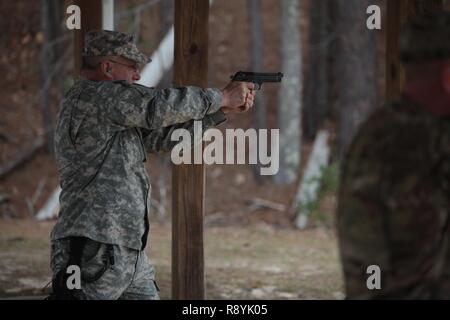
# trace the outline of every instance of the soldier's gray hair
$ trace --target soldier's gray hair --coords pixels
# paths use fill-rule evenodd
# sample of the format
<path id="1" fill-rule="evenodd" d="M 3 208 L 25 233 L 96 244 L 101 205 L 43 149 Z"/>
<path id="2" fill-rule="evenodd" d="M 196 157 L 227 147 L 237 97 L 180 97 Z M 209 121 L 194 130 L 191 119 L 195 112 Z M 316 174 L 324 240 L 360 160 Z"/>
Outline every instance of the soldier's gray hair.
<path id="1" fill-rule="evenodd" d="M 113 56 L 86 56 L 82 57 L 82 69 L 95 70 L 97 69 L 102 61 L 110 59 Z"/>

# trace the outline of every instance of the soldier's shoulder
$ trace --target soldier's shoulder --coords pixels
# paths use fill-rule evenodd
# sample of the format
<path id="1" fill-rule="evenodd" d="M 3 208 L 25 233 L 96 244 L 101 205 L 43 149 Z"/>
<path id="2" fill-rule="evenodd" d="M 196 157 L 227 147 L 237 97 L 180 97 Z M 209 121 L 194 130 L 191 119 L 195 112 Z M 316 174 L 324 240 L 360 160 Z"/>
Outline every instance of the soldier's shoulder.
<path id="1" fill-rule="evenodd" d="M 380 135 L 385 135 L 387 131 L 391 130 L 393 124 L 396 120 L 396 116 L 394 110 L 388 105 L 386 105 L 376 110 L 363 122 L 355 136 L 355 140 L 360 141 L 373 140 L 377 141 Z"/>
<path id="2" fill-rule="evenodd" d="M 132 84 L 128 84 L 132 89 L 137 91 L 138 92 L 142 95 L 152 94 L 155 92 L 155 88 L 153 87 L 149 87 L 139 84 L 136 83 Z"/>
<path id="3" fill-rule="evenodd" d="M 370 115 L 360 128 L 357 136 L 360 136 L 362 140 L 366 139 L 378 141 L 385 141 L 378 139 L 382 136 L 389 136 L 389 141 L 395 144 L 395 138 L 399 136 L 403 136 L 405 130 L 409 130 L 416 125 L 419 125 L 425 121 L 430 117 L 421 107 L 410 102 L 404 99 L 388 102 L 383 106 Z M 414 135 L 415 131 L 410 133 Z"/>
<path id="4" fill-rule="evenodd" d="M 98 85 L 97 90 L 99 94 L 104 96 L 113 97 L 117 95 L 130 94 L 146 95 L 151 94 L 154 90 L 154 88 L 148 87 L 138 84 L 131 84 L 124 80 L 117 80 L 113 81 L 109 81 L 101 82 Z"/>
<path id="5" fill-rule="evenodd" d="M 404 123 L 403 119 L 404 115 L 400 109 L 403 107 L 401 102 L 390 102 L 373 112 L 363 123 L 359 128 L 355 135 L 347 153 L 347 157 L 354 157 L 375 158 L 389 150 L 394 150 L 397 143 L 404 133 Z"/>
<path id="6" fill-rule="evenodd" d="M 116 93 L 120 92 L 126 89 L 127 85 L 126 81 L 100 81 L 93 84 L 93 87 L 94 85 L 96 91 L 101 95 L 105 95 L 109 96 Z"/>

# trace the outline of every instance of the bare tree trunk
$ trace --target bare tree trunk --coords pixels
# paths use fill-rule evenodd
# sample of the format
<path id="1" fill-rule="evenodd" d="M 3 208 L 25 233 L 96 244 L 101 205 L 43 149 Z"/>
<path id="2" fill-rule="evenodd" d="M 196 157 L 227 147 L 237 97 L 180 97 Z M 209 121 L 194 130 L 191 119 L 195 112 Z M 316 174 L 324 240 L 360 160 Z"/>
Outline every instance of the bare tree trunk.
<path id="1" fill-rule="evenodd" d="M 49 29 L 48 31 L 49 39 L 52 42 L 62 36 L 63 29 L 62 29 L 64 6 L 63 8 L 64 3 L 61 1 L 56 1 L 48 0 L 48 18 L 47 16 Z M 63 51 L 64 47 L 63 43 L 59 42 L 52 45 L 50 51 L 51 63 L 53 64 L 57 62 L 61 55 Z"/>
<path id="2" fill-rule="evenodd" d="M 262 30 L 260 0 L 247 0 L 248 12 L 249 13 L 251 46 L 251 70 L 257 72 L 263 72 L 263 63 L 262 59 L 263 51 L 263 37 Z M 254 117 L 253 121 L 254 123 L 254 128 L 259 129 L 267 128 L 267 114 L 266 99 L 263 90 L 256 95 L 255 104 L 257 112 L 253 113 Z M 259 182 L 263 181 L 260 171 L 261 164 L 256 164 L 252 166 L 252 170 L 255 180 Z"/>
<path id="3" fill-rule="evenodd" d="M 161 40 L 165 37 L 167 33 L 173 25 L 174 21 L 174 0 L 165 0 L 161 1 L 160 8 L 161 32 Z M 171 85 L 173 77 L 173 68 L 170 68 L 164 75 L 160 83 L 160 87 L 167 87 Z"/>
<path id="4" fill-rule="evenodd" d="M 53 151 L 52 116 L 51 118 L 50 103 L 50 86 L 51 82 L 50 75 L 51 53 L 50 44 L 50 35 L 51 31 L 50 22 L 50 14 L 51 0 L 42 0 L 42 15 L 41 19 L 44 38 L 43 46 L 41 56 L 41 76 L 43 85 L 42 89 L 41 106 L 43 121 L 43 125 L 47 149 L 48 153 Z"/>
<path id="5" fill-rule="evenodd" d="M 301 96 L 302 90 L 301 69 L 301 50 L 300 35 L 298 22 L 299 18 L 299 4 L 297 0 L 284 0 L 280 2 L 281 4 L 281 47 L 282 69 L 284 76 L 280 91 L 279 102 L 278 120 L 280 132 L 280 166 L 278 174 L 276 176 L 276 181 L 281 184 L 286 184 L 295 182 L 300 166 L 301 126 Z"/>
<path id="6" fill-rule="evenodd" d="M 335 35 L 330 28 L 329 9 L 329 1 L 311 1 L 309 12 L 310 21 L 309 28 L 309 49 L 307 78 L 305 82 L 304 105 L 303 115 L 304 117 L 303 129 L 307 138 L 313 139 L 328 114 L 331 101 L 330 90 L 330 61 L 329 57 L 330 53 L 330 43 Z"/>
<path id="7" fill-rule="evenodd" d="M 168 32 L 173 25 L 174 21 L 174 1 L 172 0 L 163 0 L 165 1 L 161 1 L 161 20 L 162 24 L 161 28 L 162 32 L 162 37 Z"/>
<path id="8" fill-rule="evenodd" d="M 367 8 L 374 1 L 364 0 L 333 0 L 335 16 L 335 26 L 337 34 L 336 42 L 334 68 L 334 77 L 337 82 L 337 94 L 336 107 L 338 111 L 338 152 L 341 159 L 345 153 L 357 129 L 377 106 L 378 89 L 376 71 L 376 31 L 368 30 L 366 26 L 367 15 L 365 13 Z"/>
<path id="9" fill-rule="evenodd" d="M 138 44 L 140 39 L 141 29 L 141 16 L 142 12 L 138 11 L 135 11 L 133 15 L 133 27 L 132 27 L 134 38 L 135 43 Z"/>
<path id="10" fill-rule="evenodd" d="M 50 89 L 52 80 L 51 71 L 51 66 L 55 64 L 62 51 L 62 48 L 61 44 L 55 44 L 53 41 L 61 35 L 62 4 L 60 1 L 46 0 L 42 0 L 42 11 L 41 20 L 42 30 L 44 37 L 43 45 L 41 55 L 41 77 L 43 85 L 42 89 L 41 106 L 45 139 L 48 152 L 53 153 L 53 119 L 51 109 Z"/>
<path id="11" fill-rule="evenodd" d="M 170 166 L 170 162 L 168 158 L 163 156 L 157 155 L 158 162 L 161 169 L 160 175 L 157 182 L 160 201 L 159 203 L 158 214 L 160 219 L 163 219 L 167 217 L 167 211 L 168 199 L 167 195 L 168 191 L 166 180 L 166 178 L 171 170 Z M 160 2 L 161 39 L 163 39 L 169 31 L 173 26 L 174 22 L 174 0 L 165 0 Z M 162 87 L 167 87 L 171 86 L 172 81 L 173 77 L 173 68 L 166 71 L 159 84 Z"/>

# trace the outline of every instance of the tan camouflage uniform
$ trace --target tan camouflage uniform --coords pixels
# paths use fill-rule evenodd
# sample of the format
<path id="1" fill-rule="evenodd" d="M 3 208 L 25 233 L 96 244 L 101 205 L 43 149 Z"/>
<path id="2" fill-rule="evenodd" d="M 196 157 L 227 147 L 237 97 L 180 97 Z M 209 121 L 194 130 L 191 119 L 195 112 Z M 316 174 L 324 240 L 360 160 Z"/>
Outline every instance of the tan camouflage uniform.
<path id="1" fill-rule="evenodd" d="M 440 298 L 450 299 L 450 231 L 449 227 L 450 209 L 450 117 L 437 117 L 403 97 L 399 102 L 390 103 L 374 113 L 361 128 L 353 142 L 344 161 L 339 198 L 337 224 L 347 299 L 417 299 Z M 401 37 L 402 56 L 404 61 L 418 61 L 450 58 L 450 15 L 448 12 L 414 19 L 404 30 Z M 365 272 L 370 265 L 378 265 L 381 270 L 381 290 L 367 288 L 366 282 L 370 275 Z"/>
<path id="2" fill-rule="evenodd" d="M 221 95 L 219 89 L 202 89 L 194 86 L 160 90 L 135 84 L 131 85 L 124 81 L 100 82 L 81 80 L 68 91 L 61 104 L 55 136 L 55 150 L 62 191 L 60 197 L 60 210 L 58 220 L 52 232 L 52 268 L 55 274 L 66 266 L 68 259 L 68 237 L 84 237 L 89 239 L 85 251 L 93 251 L 95 256 L 82 257 L 82 271 L 84 279 L 91 269 L 102 269 L 103 262 L 108 263 L 102 256 L 108 245 L 112 245 L 114 254 L 113 265 L 109 264 L 105 274 L 93 283 L 83 282 L 83 290 L 88 299 L 108 299 L 125 298 L 154 299 L 158 297 L 154 284 L 154 271 L 143 251 L 146 245 L 149 228 L 148 217 L 150 182 L 144 166 L 148 152 L 167 152 L 177 143 L 170 140 L 172 132 L 179 127 L 193 131 L 193 119 L 202 119 L 203 130 L 226 121 L 225 115 L 220 111 Z M 120 55 L 143 64 L 149 60 L 134 47 L 131 36 L 111 31 L 87 33 L 85 56 Z"/>

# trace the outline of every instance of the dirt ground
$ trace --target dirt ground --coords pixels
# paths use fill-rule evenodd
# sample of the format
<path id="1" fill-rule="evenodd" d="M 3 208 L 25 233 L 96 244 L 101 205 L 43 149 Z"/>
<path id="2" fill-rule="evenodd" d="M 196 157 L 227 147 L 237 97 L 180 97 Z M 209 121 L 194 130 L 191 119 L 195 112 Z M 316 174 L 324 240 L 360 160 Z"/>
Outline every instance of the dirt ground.
<path id="1" fill-rule="evenodd" d="M 245 227 L 211 227 L 205 229 L 205 271 L 207 299 L 340 299 L 344 297 L 342 279 L 336 242 L 333 232 L 322 229 L 303 231 L 274 227 L 264 222 Z M 50 281 L 49 254 L 49 234 L 54 222 L 37 222 L 30 219 L 0 219 L 0 298 L 42 296 L 46 295 L 42 288 Z M 150 240 L 146 250 L 156 269 L 158 282 L 162 299 L 170 299 L 171 281 L 171 231 L 170 224 L 152 223 Z"/>

